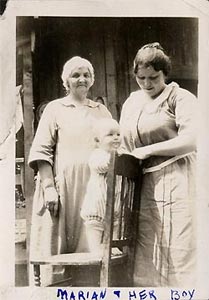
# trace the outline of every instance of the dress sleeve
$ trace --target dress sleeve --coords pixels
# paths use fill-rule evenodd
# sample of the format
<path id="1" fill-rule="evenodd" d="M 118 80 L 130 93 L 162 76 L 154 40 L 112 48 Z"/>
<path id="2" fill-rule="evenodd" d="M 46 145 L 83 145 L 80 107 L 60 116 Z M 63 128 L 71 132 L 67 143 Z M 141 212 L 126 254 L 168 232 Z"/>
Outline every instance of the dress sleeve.
<path id="1" fill-rule="evenodd" d="M 98 108 L 99 106 L 99 110 L 101 114 L 101 117 L 106 118 L 112 118 L 112 116 L 110 112 L 106 107 L 106 106 L 100 103 L 99 102 Z"/>
<path id="2" fill-rule="evenodd" d="M 178 135 L 192 135 L 196 134 L 196 129 L 197 123 L 196 125 L 197 118 L 196 113 L 197 115 L 197 100 L 195 96 L 187 90 L 181 89 L 181 91 L 177 97 L 172 101 L 172 105 L 174 110 L 176 122 L 176 125 L 178 129 Z"/>
<path id="3" fill-rule="evenodd" d="M 56 111 L 55 106 L 57 106 L 52 103 L 49 103 L 45 109 L 39 122 L 39 123 L 33 142 L 30 150 L 28 162 L 30 167 L 34 169 L 37 169 L 37 162 L 38 160 L 42 160 L 47 161 L 53 166 L 54 161 L 53 157 L 54 151 L 54 147 L 56 143 L 57 137 L 57 125 L 55 113 Z"/>
<path id="4" fill-rule="evenodd" d="M 124 103 L 122 107 L 120 119 L 119 124 L 120 124 L 121 140 L 121 145 L 118 151 L 121 153 L 128 151 L 130 152 L 134 150 L 135 148 L 135 144 L 133 136 L 135 127 L 136 127 L 136 122 L 135 117 L 136 111 L 138 114 L 138 109 L 133 100 L 134 100 L 133 94 L 131 94 Z"/>

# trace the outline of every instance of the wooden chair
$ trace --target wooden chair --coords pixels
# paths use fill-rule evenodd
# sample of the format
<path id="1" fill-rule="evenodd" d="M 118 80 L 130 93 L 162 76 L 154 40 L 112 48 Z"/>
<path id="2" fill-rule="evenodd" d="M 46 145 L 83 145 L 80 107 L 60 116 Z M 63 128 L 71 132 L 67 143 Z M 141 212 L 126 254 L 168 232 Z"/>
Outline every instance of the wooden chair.
<path id="1" fill-rule="evenodd" d="M 107 176 L 107 199 L 104 234 L 103 239 L 103 244 L 104 248 L 103 255 L 96 255 L 92 253 L 73 253 L 54 255 L 39 261 L 31 261 L 34 271 L 35 283 L 36 287 L 41 285 L 40 270 L 40 265 L 61 265 L 75 267 L 96 267 L 99 275 L 98 286 L 105 287 L 113 286 L 125 286 L 121 282 L 113 282 L 114 274 L 113 269 L 119 270 L 121 265 L 125 273 L 121 275 L 125 280 L 127 286 L 132 286 L 132 280 L 134 256 L 134 252 L 138 223 L 137 225 L 139 207 L 140 177 L 141 179 L 139 162 L 140 161 L 129 155 L 123 155 L 119 156 L 114 153 L 111 158 L 110 167 Z M 120 176 L 120 183 L 121 187 L 120 198 L 120 213 L 117 237 L 113 240 L 113 228 L 115 192 L 116 176 Z M 121 253 L 116 255 L 112 255 L 112 248 L 116 247 L 120 249 Z M 66 281 L 66 279 L 62 282 L 56 282 L 49 286 L 58 286 Z M 73 279 L 71 283 L 73 287 Z"/>

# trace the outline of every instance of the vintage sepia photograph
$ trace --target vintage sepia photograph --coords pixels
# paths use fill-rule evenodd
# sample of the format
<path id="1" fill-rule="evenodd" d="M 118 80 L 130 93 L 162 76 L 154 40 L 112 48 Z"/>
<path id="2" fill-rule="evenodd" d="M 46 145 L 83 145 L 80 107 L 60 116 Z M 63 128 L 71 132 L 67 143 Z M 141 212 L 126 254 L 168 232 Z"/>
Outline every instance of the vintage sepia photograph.
<path id="1" fill-rule="evenodd" d="M 16 17 L 17 35 L 16 78 L 23 111 L 23 125 L 17 133 L 16 170 L 17 174 L 16 191 L 16 223 L 17 227 L 16 254 L 16 276 L 17 284 L 22 284 L 27 268 L 26 248 L 28 247 L 30 260 L 34 268 L 35 284 L 40 284 L 44 277 L 38 273 L 46 267 L 46 276 L 49 277 L 48 265 L 55 265 L 52 277 L 61 277 L 62 286 L 65 273 L 61 267 L 65 262 L 69 269 L 68 280 L 77 286 L 97 286 L 101 279 L 97 278 L 101 272 L 100 268 L 106 262 L 97 257 L 104 232 L 105 200 L 106 194 L 104 184 L 108 162 L 100 148 L 109 153 L 119 147 L 120 152 L 128 152 L 142 172 L 142 180 L 137 182 L 141 191 L 138 196 L 136 208 L 139 220 L 129 234 L 135 236 L 131 246 L 136 248 L 135 261 L 129 262 L 134 257 L 129 244 L 115 248 L 107 259 L 106 272 L 111 272 L 110 286 L 132 286 L 135 277 L 137 286 L 162 286 L 184 284 L 193 280 L 195 255 L 195 238 L 193 225 L 195 192 L 195 154 L 194 129 L 198 80 L 198 18 L 175 18 L 49 17 Z M 119 200 L 120 212 L 114 212 L 112 217 L 117 219 L 119 232 L 124 226 L 125 216 L 132 213 L 122 194 Z M 115 239 L 120 241 L 123 237 L 122 231 L 117 233 L 116 227 Z M 118 192 L 129 187 L 124 182 Z M 109 122 L 111 117 L 117 122 Z M 113 141 L 105 141 L 110 136 Z M 113 247 L 110 239 L 108 247 Z M 128 267 L 127 262 L 131 268 L 128 275 Z M 106 103 L 99 101 L 106 98 Z M 92 187 L 87 184 L 92 180 Z M 119 146 L 119 133 L 121 142 Z"/>
<path id="2" fill-rule="evenodd" d="M 102 13 L 100 9 L 93 13 L 61 13 L 34 10 L 33 14 L 16 10 L 13 20 L 13 65 L 15 69 L 12 80 L 14 95 L 14 104 L 9 111 L 13 123 L 7 134 L 1 133 L 4 147 L 0 152 L 2 167 L 6 169 L 7 149 L 13 144 L 13 179 L 12 183 L 14 207 L 12 218 L 14 230 L 12 239 L 14 258 L 13 265 L 14 287 L 35 289 L 54 287 L 54 299 L 159 299 L 197 299 L 196 290 L 199 285 L 204 250 L 202 244 L 205 236 L 202 229 L 208 222 L 202 212 L 209 202 L 204 197 L 207 188 L 203 179 L 204 154 L 202 145 L 203 123 L 199 113 L 204 111 L 204 82 L 202 75 L 202 39 L 206 38 L 200 13 L 177 14 L 133 13 L 118 13 L 114 6 L 113 13 Z M 91 290 L 100 288 L 117 289 L 114 298 L 106 295 L 73 294 L 78 288 Z M 170 293 L 165 298 L 157 296 L 164 288 Z M 126 296 L 120 296 L 120 288 L 123 293 L 128 291 Z M 205 263 L 209 260 L 206 252 Z"/>

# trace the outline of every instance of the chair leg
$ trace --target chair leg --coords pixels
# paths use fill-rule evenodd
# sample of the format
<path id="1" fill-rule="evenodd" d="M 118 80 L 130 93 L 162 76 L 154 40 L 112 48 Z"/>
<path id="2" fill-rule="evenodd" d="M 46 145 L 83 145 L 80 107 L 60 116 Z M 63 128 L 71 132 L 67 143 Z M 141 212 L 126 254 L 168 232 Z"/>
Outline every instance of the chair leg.
<path id="1" fill-rule="evenodd" d="M 35 265 L 33 266 L 34 274 L 35 286 L 41 287 L 39 286 L 41 286 L 40 273 L 40 265 Z"/>
<path id="2" fill-rule="evenodd" d="M 100 287 L 109 287 L 110 285 L 110 272 L 111 272 L 109 263 L 103 261 L 100 269 Z"/>

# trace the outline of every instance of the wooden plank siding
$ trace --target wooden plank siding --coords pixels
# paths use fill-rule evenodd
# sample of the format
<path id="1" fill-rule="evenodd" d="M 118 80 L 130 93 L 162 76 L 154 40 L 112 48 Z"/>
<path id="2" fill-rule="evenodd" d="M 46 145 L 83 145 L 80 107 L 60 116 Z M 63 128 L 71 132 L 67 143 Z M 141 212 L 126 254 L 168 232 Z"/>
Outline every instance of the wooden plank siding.
<path id="1" fill-rule="evenodd" d="M 108 103 L 108 107 L 111 112 L 113 117 L 118 120 L 118 116 L 116 108 L 117 99 L 116 82 L 116 70 L 115 59 L 114 44 L 114 40 L 116 32 L 115 31 L 115 27 L 118 25 L 114 23 L 114 25 L 110 26 L 109 22 L 107 22 L 105 27 L 104 40 L 105 61 L 106 71 L 106 86 Z"/>
<path id="2" fill-rule="evenodd" d="M 188 89 L 195 94 L 197 94 L 198 68 L 198 20 L 193 18 L 140 18 L 139 22 L 133 18 L 125 20 L 126 24 L 126 28 L 128 28 L 127 38 L 128 62 L 129 69 L 131 70 L 134 58 L 138 49 L 145 44 L 157 41 L 165 48 L 172 61 L 172 70 L 168 81 L 174 80 L 183 87 Z M 136 90 L 138 87 L 134 79 L 130 76 L 130 87 L 131 91 Z"/>
<path id="3" fill-rule="evenodd" d="M 128 29 L 125 23 L 120 19 L 118 20 L 117 21 L 117 28 L 116 32 L 114 45 L 115 57 L 115 61 L 114 61 L 116 72 L 116 86 L 117 96 L 116 107 L 118 119 L 120 118 L 120 114 L 122 106 L 122 105 L 130 94 L 130 76 L 131 74 L 129 69 L 128 58 L 127 36 L 127 29 Z"/>
<path id="4" fill-rule="evenodd" d="M 121 107 L 130 92 L 138 88 L 132 73 L 133 60 L 138 49 L 144 44 L 155 41 L 159 41 L 165 48 L 172 59 L 173 63 L 173 67 L 170 80 L 175 80 L 196 94 L 197 78 L 197 20 L 189 18 L 77 18 L 62 18 L 56 17 L 50 18 L 42 17 L 35 20 L 36 24 L 36 39 L 35 58 L 36 64 L 35 68 L 39 83 L 36 88 L 39 92 L 35 101 L 35 107 L 42 101 L 51 100 L 62 96 L 65 94 L 60 76 L 64 62 L 74 55 L 78 55 L 89 59 L 92 63 L 95 69 L 95 85 L 90 89 L 89 97 L 93 99 L 98 96 L 102 96 L 107 97 L 109 107 L 114 117 L 118 120 Z"/>

